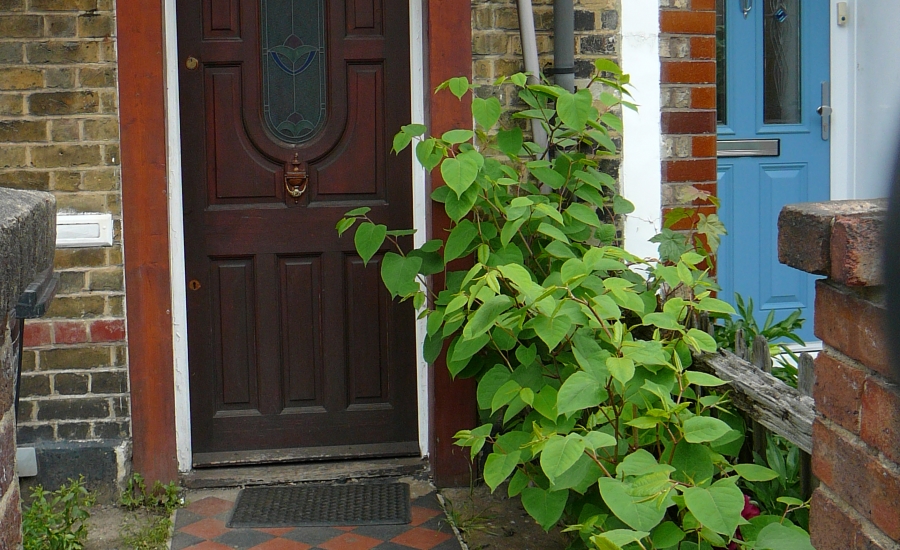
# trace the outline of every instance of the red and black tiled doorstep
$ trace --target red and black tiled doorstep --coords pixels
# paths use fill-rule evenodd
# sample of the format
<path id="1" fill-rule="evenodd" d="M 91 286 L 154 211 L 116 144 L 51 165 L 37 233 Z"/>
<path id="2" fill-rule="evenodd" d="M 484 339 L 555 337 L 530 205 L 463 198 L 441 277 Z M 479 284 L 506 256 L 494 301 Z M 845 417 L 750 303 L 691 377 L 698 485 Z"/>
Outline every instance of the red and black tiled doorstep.
<path id="1" fill-rule="evenodd" d="M 176 513 L 175 530 L 171 546 L 171 550 L 227 550 L 232 549 L 267 550 L 459 550 L 460 546 L 445 518 L 434 492 L 412 500 L 412 523 L 404 525 L 374 525 L 354 527 L 322 527 L 231 529 L 226 526 L 234 501 L 212 496 L 195 501 Z"/>

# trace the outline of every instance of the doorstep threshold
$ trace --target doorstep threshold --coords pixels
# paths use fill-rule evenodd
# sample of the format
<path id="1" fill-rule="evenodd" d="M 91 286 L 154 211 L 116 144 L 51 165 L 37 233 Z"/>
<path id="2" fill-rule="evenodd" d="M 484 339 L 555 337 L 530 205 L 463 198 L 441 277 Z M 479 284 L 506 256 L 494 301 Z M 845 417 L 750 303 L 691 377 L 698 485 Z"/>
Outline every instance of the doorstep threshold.
<path id="1" fill-rule="evenodd" d="M 316 482 L 331 482 L 355 479 L 387 477 L 413 476 L 428 473 L 428 460 L 416 457 L 372 459 L 243 466 L 195 469 L 181 474 L 180 481 L 185 488 L 194 489 L 224 488 Z"/>

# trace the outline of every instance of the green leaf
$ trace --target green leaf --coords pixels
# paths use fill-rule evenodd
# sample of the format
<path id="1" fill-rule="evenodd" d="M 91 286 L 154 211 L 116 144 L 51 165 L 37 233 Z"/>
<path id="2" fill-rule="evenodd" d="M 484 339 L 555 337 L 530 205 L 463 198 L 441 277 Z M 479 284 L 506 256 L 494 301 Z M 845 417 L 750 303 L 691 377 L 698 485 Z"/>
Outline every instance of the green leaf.
<path id="1" fill-rule="evenodd" d="M 492 492 L 504 481 L 512 474 L 519 462 L 521 455 L 521 451 L 514 451 L 508 454 L 492 453 L 486 458 L 483 475 L 485 483 L 489 486 Z"/>
<path id="2" fill-rule="evenodd" d="M 444 208 L 448 215 L 454 222 L 458 222 L 467 215 L 472 209 L 478 197 L 478 192 L 479 186 L 475 185 L 469 187 L 465 193 L 460 198 L 453 192 L 449 192 L 449 188 L 443 187 L 438 189 L 448 189 L 447 195 L 444 201 Z"/>
<path id="3" fill-rule="evenodd" d="M 582 203 L 573 203 L 567 208 L 566 212 L 575 219 L 587 225 L 594 227 L 599 227 L 601 223 L 595 210 Z"/>
<path id="4" fill-rule="evenodd" d="M 423 357 L 427 363 L 434 363 L 441 352 L 443 348 L 443 344 L 444 338 L 440 335 L 437 334 L 426 336 L 423 346 Z"/>
<path id="5" fill-rule="evenodd" d="M 743 522 L 741 514 L 744 507 L 744 501 L 743 494 L 740 489 L 731 483 L 723 483 L 719 482 L 710 488 L 694 487 L 686 488 L 683 493 L 685 504 L 700 524 L 714 531 L 727 537 L 733 536 L 739 524 Z"/>
<path id="6" fill-rule="evenodd" d="M 600 121 L 620 133 L 623 131 L 622 120 L 617 116 L 612 113 L 608 112 L 600 116 Z"/>
<path id="7" fill-rule="evenodd" d="M 633 212 L 635 208 L 633 204 L 629 201 L 620 195 L 616 195 L 613 200 L 613 210 L 615 214 L 628 214 Z"/>
<path id="8" fill-rule="evenodd" d="M 501 243 L 504 247 L 512 240 L 523 224 L 527 221 L 527 217 L 522 217 L 515 220 L 507 220 L 501 231 Z"/>
<path id="9" fill-rule="evenodd" d="M 778 523 L 771 523 L 765 527 L 760 531 L 752 548 L 755 550 L 815 550 L 810 542 L 809 534 L 799 527 L 783 525 Z"/>
<path id="10" fill-rule="evenodd" d="M 636 542 L 650 535 L 650 532 L 640 531 L 635 531 L 624 529 L 613 529 L 591 537 L 591 541 L 595 543 L 602 541 L 607 541 L 613 544 L 615 548 L 621 548 L 631 543 Z"/>
<path id="11" fill-rule="evenodd" d="M 539 224 L 537 231 L 552 238 L 567 244 L 570 242 L 563 232 L 559 229 L 552 225 L 543 222 Z"/>
<path id="12" fill-rule="evenodd" d="M 478 230 L 474 223 L 469 220 L 462 220 L 450 233 L 444 248 L 444 261 L 447 263 L 465 254 L 472 241 L 478 234 Z"/>
<path id="13" fill-rule="evenodd" d="M 600 448 L 617 446 L 618 442 L 614 436 L 603 432 L 595 431 L 591 431 L 584 435 L 583 438 L 586 448 L 593 450 Z"/>
<path id="14" fill-rule="evenodd" d="M 574 94 L 570 93 L 561 93 L 557 99 L 556 109 L 561 121 L 571 128 L 577 131 L 582 131 L 591 113 L 593 99 L 590 91 L 583 88 Z"/>
<path id="15" fill-rule="evenodd" d="M 585 446 L 581 436 L 575 433 L 571 433 L 564 437 L 553 434 L 545 444 L 541 453 L 540 461 L 541 467 L 551 483 L 575 464 L 581 456 L 584 451 Z"/>
<path id="16" fill-rule="evenodd" d="M 571 375 L 562 385 L 557 396 L 557 413 L 566 414 L 596 406 L 606 399 L 606 392 L 601 388 L 600 383 L 596 378 L 585 372 L 579 371 Z"/>
<path id="17" fill-rule="evenodd" d="M 517 127 L 509 130 L 500 130 L 497 135 L 497 144 L 499 149 L 504 153 L 510 156 L 517 156 L 521 150 L 523 145 L 523 134 L 521 128 Z"/>
<path id="18" fill-rule="evenodd" d="M 416 277 L 420 268 L 422 263 L 422 259 L 417 257 L 404 257 L 392 252 L 387 252 L 382 260 L 381 273 L 382 279 L 387 289 L 393 297 L 404 296 L 417 292 L 420 288 Z"/>
<path id="19" fill-rule="evenodd" d="M 446 131 L 441 137 L 442 140 L 450 144 L 456 144 L 468 142 L 473 138 L 474 134 L 471 130 L 457 129 Z"/>
<path id="20" fill-rule="evenodd" d="M 733 467 L 736 473 L 748 481 L 755 482 L 761 482 L 778 478 L 778 474 L 774 471 L 768 468 L 754 464 L 734 464 Z"/>
<path id="21" fill-rule="evenodd" d="M 685 371 L 685 377 L 689 384 L 707 387 L 715 387 L 723 385 L 727 383 L 726 381 L 722 380 L 715 376 L 706 373 L 695 371 Z"/>
<path id="22" fill-rule="evenodd" d="M 540 414 L 555 423 L 559 415 L 557 408 L 558 398 L 558 393 L 556 389 L 549 385 L 543 387 L 539 393 L 535 397 L 532 405 L 534 409 Z"/>
<path id="23" fill-rule="evenodd" d="M 338 233 L 339 237 L 356 223 L 357 219 L 352 217 L 350 218 L 341 218 L 336 225 L 336 229 Z"/>
<path id="24" fill-rule="evenodd" d="M 395 135 L 393 139 L 392 150 L 393 152 L 398 153 L 403 150 L 409 145 L 411 141 L 413 136 L 401 131 Z"/>
<path id="25" fill-rule="evenodd" d="M 478 166 L 474 161 L 467 157 L 460 157 L 454 158 L 447 158 L 441 164 L 441 174 L 445 183 L 455 192 L 459 199 L 464 194 L 474 182 L 478 173 Z"/>
<path id="26" fill-rule="evenodd" d="M 522 504 L 525 509 L 542 527 L 546 531 L 555 525 L 562 515 L 568 498 L 568 491 L 566 490 L 552 492 L 536 487 L 529 487 L 522 490 Z"/>
<path id="27" fill-rule="evenodd" d="M 510 370 L 501 365 L 496 365 L 485 373 L 479 381 L 477 387 L 477 400 L 479 408 L 485 410 L 490 409 L 492 401 L 499 388 L 510 380 Z"/>
<path id="28" fill-rule="evenodd" d="M 696 308 L 704 311 L 734 315 L 736 313 L 733 307 L 728 303 L 718 299 L 709 297 L 707 297 L 698 301 Z"/>
<path id="29" fill-rule="evenodd" d="M 731 430 L 730 426 L 723 421 L 716 418 L 705 416 L 695 416 L 686 420 L 683 425 L 684 439 L 691 443 L 701 443 L 713 441 L 719 438 Z"/>
<path id="30" fill-rule="evenodd" d="M 537 350 L 535 345 L 532 344 L 528 346 L 523 345 L 516 347 L 515 356 L 522 366 L 530 366 L 534 362 L 537 357 Z"/>
<path id="31" fill-rule="evenodd" d="M 496 97 L 482 98 L 477 97 L 473 99 L 472 108 L 473 117 L 478 124 L 482 126 L 487 131 L 496 124 L 500 117 L 501 113 L 501 105 L 499 101 Z"/>
<path id="32" fill-rule="evenodd" d="M 354 243 L 357 250 L 365 266 L 382 245 L 386 236 L 387 226 L 379 224 L 377 225 L 370 222 L 364 222 L 358 227 L 354 236 Z"/>
<path id="33" fill-rule="evenodd" d="M 448 80 L 448 86 L 451 92 L 459 99 L 469 91 L 469 83 L 467 77 L 455 77 Z"/>
<path id="34" fill-rule="evenodd" d="M 611 73 L 615 75 L 621 75 L 622 71 L 616 63 L 608 59 L 601 58 L 594 60 L 595 69 L 599 72 L 607 72 Z"/>
<path id="35" fill-rule="evenodd" d="M 675 448 L 670 464 L 677 469 L 671 476 L 678 481 L 695 485 L 705 484 L 712 480 L 715 469 L 710 451 L 706 445 L 681 442 Z"/>
<path id="36" fill-rule="evenodd" d="M 601 495 L 608 508 L 612 511 L 615 516 L 633 529 L 641 531 L 650 531 L 663 519 L 666 509 L 662 506 L 657 506 L 654 501 L 646 501 L 641 497 L 634 497 L 629 494 L 629 486 L 615 478 L 603 477 L 598 482 Z"/>
<path id="37" fill-rule="evenodd" d="M 633 360 L 629 358 L 610 357 L 605 362 L 611 376 L 623 384 L 627 383 L 629 381 L 634 377 L 635 369 L 635 365 Z"/>
<path id="38" fill-rule="evenodd" d="M 361 216 L 366 214 L 372 209 L 368 207 L 359 207 L 349 211 L 345 213 L 345 217 L 352 217 Z"/>
<path id="39" fill-rule="evenodd" d="M 464 328 L 462 333 L 464 338 L 473 338 L 485 333 L 492 327 L 499 316 L 511 306 L 515 303 L 511 297 L 504 295 L 498 295 L 491 298 L 480 307 L 471 318 Z"/>
<path id="40" fill-rule="evenodd" d="M 660 549 L 670 548 L 675 546 L 685 538 L 685 534 L 674 522 L 667 521 L 660 524 L 651 531 L 650 537 L 654 547 Z"/>
<path id="41" fill-rule="evenodd" d="M 559 315 L 552 318 L 544 316 L 539 316 L 529 321 L 528 326 L 536 331 L 539 338 L 547 345 L 550 350 L 554 350 L 567 334 L 572 325 L 570 318 L 563 315 Z"/>
<path id="42" fill-rule="evenodd" d="M 436 147 L 436 141 L 433 137 L 419 142 L 416 146 L 416 156 L 419 161 L 429 172 L 439 164 L 444 155 L 443 150 Z"/>
<path id="43" fill-rule="evenodd" d="M 666 330 L 682 331 L 684 327 L 675 316 L 669 313 L 661 312 L 655 312 L 644 315 L 642 320 L 644 325 L 652 325 L 660 328 Z"/>
<path id="44" fill-rule="evenodd" d="M 705 332 L 695 328 L 691 328 L 685 336 L 685 341 L 700 352 L 706 352 L 713 353 L 717 351 L 718 346 L 715 340 L 712 336 Z"/>
<path id="45" fill-rule="evenodd" d="M 528 486 L 530 479 L 522 470 L 516 470 L 508 485 L 508 496 L 511 498 L 520 494 L 524 488 Z"/>
<path id="46" fill-rule="evenodd" d="M 495 394 L 491 402 L 491 414 L 495 413 L 496 411 L 510 403 L 514 398 L 518 396 L 519 392 L 522 388 L 516 380 L 509 380 L 500 387 Z"/>
<path id="47" fill-rule="evenodd" d="M 566 178 L 558 172 L 547 166 L 529 166 L 529 171 L 541 182 L 546 184 L 553 189 L 560 189 L 566 182 Z"/>

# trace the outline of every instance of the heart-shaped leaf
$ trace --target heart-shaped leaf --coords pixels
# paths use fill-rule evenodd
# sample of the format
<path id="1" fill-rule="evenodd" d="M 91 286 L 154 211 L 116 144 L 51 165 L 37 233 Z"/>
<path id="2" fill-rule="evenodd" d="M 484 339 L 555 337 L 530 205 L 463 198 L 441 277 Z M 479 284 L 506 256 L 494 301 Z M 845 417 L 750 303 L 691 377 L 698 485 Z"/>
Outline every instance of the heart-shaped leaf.
<path id="1" fill-rule="evenodd" d="M 387 231 L 387 226 L 379 224 L 377 225 L 370 222 L 364 222 L 358 227 L 354 236 L 354 243 L 357 251 L 366 266 L 368 262 L 383 244 Z"/>

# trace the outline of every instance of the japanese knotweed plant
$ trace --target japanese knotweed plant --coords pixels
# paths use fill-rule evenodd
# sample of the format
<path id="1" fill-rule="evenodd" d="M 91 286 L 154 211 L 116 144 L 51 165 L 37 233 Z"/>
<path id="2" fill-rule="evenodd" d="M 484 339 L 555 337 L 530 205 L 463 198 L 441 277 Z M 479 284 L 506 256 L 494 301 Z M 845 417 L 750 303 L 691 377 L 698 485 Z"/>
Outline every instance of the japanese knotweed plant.
<path id="1" fill-rule="evenodd" d="M 664 263 L 635 257 L 617 244 L 616 218 L 634 209 L 618 192 L 615 178 L 600 168 L 617 151 L 612 134 L 623 129 L 616 110 L 635 107 L 627 101 L 627 77 L 611 62 L 599 60 L 589 88 L 570 93 L 556 86 L 527 84 L 523 73 L 509 77 L 526 109 L 511 115 L 515 119 L 539 119 L 548 131 L 551 155 L 524 139 L 519 127 L 491 132 L 503 113 L 497 98 L 472 98 L 475 129 L 458 129 L 427 137 L 424 125 L 407 125 L 393 140 L 398 153 L 415 141 L 415 155 L 428 171 L 439 168 L 443 183 L 432 195 L 453 222 L 448 234 L 408 251 L 399 245 L 409 229 L 390 229 L 369 218 L 367 207 L 349 211 L 336 227 L 341 234 L 357 224 L 354 238 L 357 251 L 366 262 L 389 242 L 381 262 L 381 279 L 392 296 L 411 300 L 427 320 L 426 359 L 434 362 L 447 340 L 446 363 L 453 377 L 475 377 L 484 425 L 457 433 L 457 444 L 487 454 L 482 477 L 492 490 L 508 480 L 507 493 L 520 496 L 525 509 L 546 530 L 562 522 L 574 534 L 572 548 L 623 549 L 707 549 L 723 547 L 781 550 L 810 549 L 808 534 L 775 514 L 745 519 L 745 498 L 737 482 L 771 480 L 778 474 L 760 465 L 732 463 L 743 440 L 743 424 L 729 411 L 720 378 L 691 369 L 692 353 L 717 351 L 713 337 L 691 325 L 699 313 L 734 313 L 730 305 L 713 297 L 708 258 L 700 249 L 686 250 Z M 441 84 L 460 99 L 473 88 L 464 77 Z M 445 289 L 432 290 L 427 277 L 444 272 Z M 472 255 L 461 270 L 452 261 Z M 590 89 L 605 90 L 595 98 Z"/>

